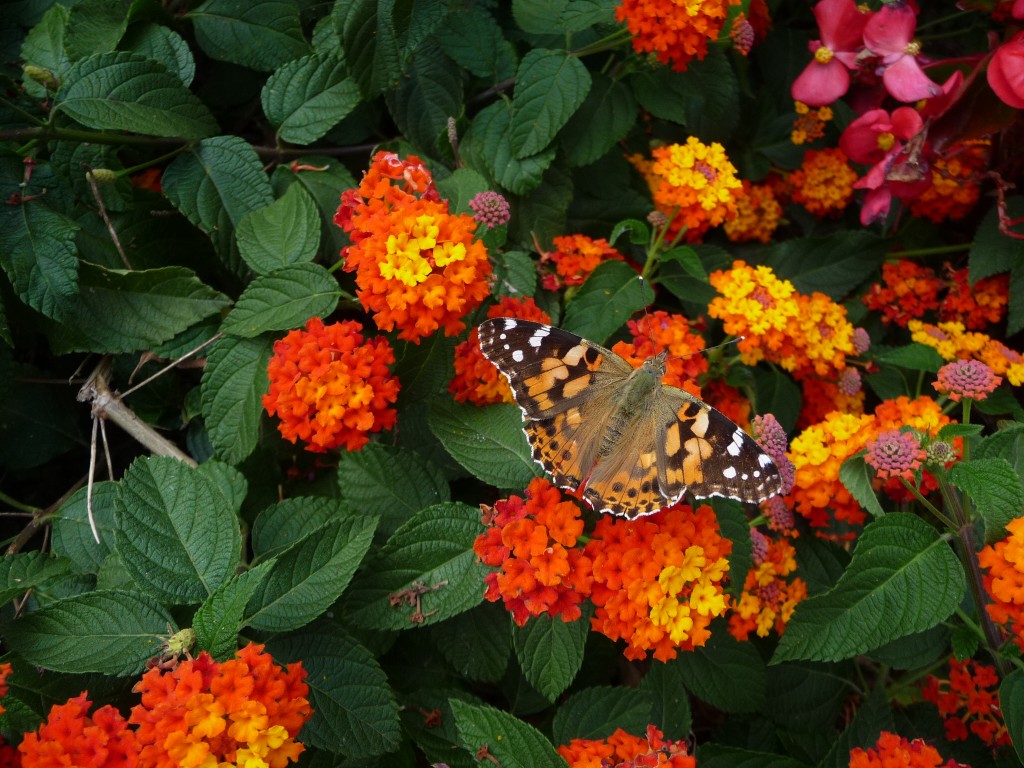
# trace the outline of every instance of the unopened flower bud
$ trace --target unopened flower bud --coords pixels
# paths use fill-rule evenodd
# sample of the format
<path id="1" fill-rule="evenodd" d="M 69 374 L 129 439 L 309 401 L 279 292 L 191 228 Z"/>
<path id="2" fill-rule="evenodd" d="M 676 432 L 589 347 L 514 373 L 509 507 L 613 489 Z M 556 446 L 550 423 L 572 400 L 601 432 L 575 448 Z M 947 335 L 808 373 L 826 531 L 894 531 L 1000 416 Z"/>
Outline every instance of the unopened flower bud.
<path id="1" fill-rule="evenodd" d="M 58 90 L 60 86 L 60 82 L 52 71 L 48 69 L 34 65 L 25 65 L 23 68 L 24 75 L 50 91 L 54 91 Z"/>

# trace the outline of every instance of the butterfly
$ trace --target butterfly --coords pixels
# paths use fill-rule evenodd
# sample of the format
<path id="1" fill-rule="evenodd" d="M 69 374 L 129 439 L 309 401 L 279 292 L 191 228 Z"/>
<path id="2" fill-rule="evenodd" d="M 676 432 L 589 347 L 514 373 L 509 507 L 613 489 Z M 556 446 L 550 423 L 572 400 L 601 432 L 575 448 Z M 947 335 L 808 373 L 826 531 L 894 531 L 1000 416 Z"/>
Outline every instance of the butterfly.
<path id="1" fill-rule="evenodd" d="M 782 479 L 774 462 L 739 426 L 689 392 L 662 383 L 668 352 L 661 352 L 636 369 L 620 355 L 561 328 L 513 318 L 494 318 L 478 326 L 481 351 L 505 375 L 523 415 L 533 457 L 561 488 L 582 489 L 582 498 L 596 510 L 632 519 L 656 512 L 679 501 L 687 491 L 697 498 L 719 496 L 757 504 L 780 492 Z"/>

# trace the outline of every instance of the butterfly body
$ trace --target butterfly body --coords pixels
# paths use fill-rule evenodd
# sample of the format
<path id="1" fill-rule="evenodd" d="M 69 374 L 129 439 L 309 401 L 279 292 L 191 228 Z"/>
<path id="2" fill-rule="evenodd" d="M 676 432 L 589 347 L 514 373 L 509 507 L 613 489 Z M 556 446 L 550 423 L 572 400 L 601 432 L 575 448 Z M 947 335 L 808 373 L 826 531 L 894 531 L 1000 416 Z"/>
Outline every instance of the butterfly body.
<path id="1" fill-rule="evenodd" d="M 486 321 L 478 327 L 482 351 L 508 379 L 525 421 L 524 429 L 531 444 L 534 458 L 563 488 L 582 489 L 582 497 L 597 510 L 632 518 L 653 513 L 680 500 L 688 490 L 697 497 L 723 496 L 757 504 L 778 492 L 782 483 L 776 466 L 751 438 L 719 412 L 683 390 L 662 383 L 668 354 L 658 354 L 636 369 L 616 353 L 561 329 L 524 320 L 501 318 Z"/>

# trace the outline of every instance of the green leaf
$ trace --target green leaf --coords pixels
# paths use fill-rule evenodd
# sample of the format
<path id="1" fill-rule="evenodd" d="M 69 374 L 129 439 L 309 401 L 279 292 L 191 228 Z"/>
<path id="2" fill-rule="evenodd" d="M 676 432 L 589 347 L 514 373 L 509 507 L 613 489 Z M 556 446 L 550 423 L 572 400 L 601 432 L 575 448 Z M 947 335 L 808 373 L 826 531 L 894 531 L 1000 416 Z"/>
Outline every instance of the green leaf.
<path id="1" fill-rule="evenodd" d="M 0 562 L 0 600 L 6 603 L 44 585 L 48 582 L 58 581 L 68 576 L 72 565 L 70 560 L 49 556 L 37 551 L 5 555 Z"/>
<path id="2" fill-rule="evenodd" d="M 972 286 L 978 281 L 993 275 L 1013 270 L 1024 262 L 1024 241 L 1004 234 L 999 230 L 1000 212 L 997 206 L 993 206 L 988 211 L 974 235 L 969 254 L 969 280 Z M 1017 195 L 1007 197 L 1005 214 L 1010 220 L 1024 216 L 1024 196 Z"/>
<path id="3" fill-rule="evenodd" d="M 280 554 L 312 531 L 321 528 L 329 522 L 352 515 L 355 511 L 340 500 L 317 496 L 288 498 L 266 507 L 253 522 L 251 541 L 254 559 L 267 560 Z"/>
<path id="4" fill-rule="evenodd" d="M 658 725 L 666 738 L 677 739 L 684 739 L 690 734 L 693 722 L 690 704 L 682 672 L 678 665 L 671 663 L 652 665 L 640 682 L 640 690 L 649 692 L 653 696 L 654 706 L 649 722 Z"/>
<path id="5" fill-rule="evenodd" d="M 759 367 L 752 369 L 756 396 L 755 400 L 757 413 L 774 415 L 787 433 L 796 434 L 796 424 L 799 417 L 802 403 L 801 389 L 789 375 L 775 368 L 769 369 Z"/>
<path id="6" fill-rule="evenodd" d="M 177 630 L 174 620 L 157 602 L 134 591 L 103 591 L 86 593 L 63 599 L 18 619 L 5 627 L 5 642 L 31 665 L 55 671 L 72 673 L 93 672 L 120 677 L 135 676 L 145 667 L 146 661 L 159 653 L 161 640 L 168 632 Z"/>
<path id="7" fill-rule="evenodd" d="M 303 627 L 325 612 L 344 591 L 371 544 L 378 518 L 353 513 L 341 516 L 309 534 L 276 558 L 270 573 L 257 589 L 249 603 L 245 625 L 260 630 L 283 632 Z"/>
<path id="8" fill-rule="evenodd" d="M 530 448 L 523 431 L 521 410 L 516 406 L 503 404 L 481 407 L 459 403 L 443 398 L 437 398 L 430 404 L 429 421 L 430 429 L 453 458 L 482 482 L 504 489 L 523 489 L 532 478 L 542 475 L 540 468 L 533 460 Z"/>
<path id="9" fill-rule="evenodd" d="M 574 694 L 561 705 L 556 712 L 552 724 L 553 741 L 557 744 L 567 744 L 573 739 L 606 739 L 619 728 L 631 734 L 643 734 L 652 720 L 654 696 L 642 686 L 649 675 L 666 666 L 660 664 L 651 667 L 641 682 L 641 688 L 611 687 L 596 687 L 584 689 Z"/>
<path id="10" fill-rule="evenodd" d="M 793 664 L 783 664 L 767 667 L 765 687 L 766 698 L 761 712 L 779 727 L 805 736 L 824 730 L 831 730 L 848 698 L 849 690 L 849 675 L 854 674 L 852 669 L 840 667 L 804 666 Z"/>
<path id="11" fill-rule="evenodd" d="M 877 518 L 886 514 L 883 510 L 872 485 L 873 473 L 869 471 L 864 456 L 859 454 L 846 459 L 840 466 L 839 478 L 847 490 L 860 505 L 873 516 Z"/>
<path id="12" fill-rule="evenodd" d="M 260 71 L 271 71 L 285 63 L 309 53 L 310 48 L 302 33 L 299 4 L 294 0 L 208 0 L 187 14 L 193 23 L 197 42 L 202 50 L 212 58 L 237 64 Z"/>
<path id="13" fill-rule="evenodd" d="M 115 500 L 116 546 L 133 579 L 141 589 L 167 603 L 188 604 L 201 602 L 225 582 L 238 566 L 241 549 L 241 539 L 238 522 L 228 500 L 207 475 L 170 457 L 138 458 L 129 468 L 120 482 Z"/>
<path id="14" fill-rule="evenodd" d="M 999 700 L 1004 722 L 1018 758 L 1024 761 L 1024 671 L 1016 669 L 1003 679 L 999 689 Z"/>
<path id="15" fill-rule="evenodd" d="M 758 653 L 750 643 L 737 641 L 725 632 L 715 632 L 705 646 L 696 648 L 692 653 L 682 654 L 669 664 L 677 668 L 687 689 L 700 699 L 725 712 L 737 713 L 758 711 L 764 704 L 765 676 L 765 666 Z"/>
<path id="16" fill-rule="evenodd" d="M 474 705 L 452 699 L 451 704 L 455 718 L 461 746 L 474 755 L 481 754 L 483 750 L 504 768 L 565 768 L 565 762 L 555 751 L 552 745 L 538 730 L 509 714 L 489 706 Z"/>
<path id="17" fill-rule="evenodd" d="M 238 463 L 250 454 L 255 447 L 259 433 L 259 422 L 262 409 L 261 398 L 268 390 L 267 367 L 271 352 L 271 342 L 265 338 L 245 339 L 226 337 L 217 341 L 210 349 L 201 384 L 202 409 L 209 437 L 218 456 L 229 463 Z"/>
<path id="18" fill-rule="evenodd" d="M 66 316 L 78 291 L 78 261 L 75 240 L 79 227 L 75 222 L 50 208 L 40 199 L 32 199 L 17 205 L 5 205 L 0 213 L 0 263 L 18 297 L 26 304 L 44 315 L 58 320 Z"/>
<path id="19" fill-rule="evenodd" d="M 851 750 L 856 747 L 876 744 L 880 733 L 884 730 L 896 732 L 893 715 L 889 707 L 884 688 L 876 687 L 858 709 L 853 719 L 833 745 L 828 754 L 821 764 L 822 768 L 849 768 Z"/>
<path id="20" fill-rule="evenodd" d="M 560 140 L 564 159 L 571 166 L 587 165 L 601 158 L 632 129 L 637 117 L 637 106 L 631 91 L 621 80 L 614 80 L 601 73 L 594 73 L 594 82 L 584 102 L 571 118 L 560 135 Z"/>
<path id="21" fill-rule="evenodd" d="M 312 54 L 284 64 L 269 77 L 262 90 L 261 100 L 265 116 L 276 129 L 278 140 L 301 145 L 307 145 L 317 141 L 349 114 L 360 103 L 359 87 L 349 77 L 343 60 L 336 55 Z"/>
<path id="22" fill-rule="evenodd" d="M 1009 300 L 1006 332 L 1009 337 L 1024 329 L 1024 258 L 1022 258 L 1010 273 L 1010 283 L 1008 291 Z"/>
<path id="23" fill-rule="evenodd" d="M 926 345 L 916 342 L 901 347 L 872 350 L 872 355 L 878 365 L 894 366 L 912 370 L 933 373 L 937 372 L 944 362 L 935 349 Z"/>
<path id="24" fill-rule="evenodd" d="M 778 276 L 790 280 L 799 292 L 808 293 L 819 291 L 836 300 L 840 300 L 864 281 L 865 275 L 880 267 L 888 248 L 888 241 L 867 230 L 837 231 L 822 238 L 797 238 L 786 240 L 770 250 L 770 255 L 766 256 Z"/>
<path id="25" fill-rule="evenodd" d="M 496 255 L 494 272 L 495 280 L 493 291 L 495 296 L 530 297 L 536 293 L 537 275 L 536 263 L 527 253 L 519 251 L 504 251 Z"/>
<path id="26" fill-rule="evenodd" d="M 583 103 L 591 87 L 590 74 L 580 60 L 564 51 L 539 49 L 530 50 L 523 58 L 517 71 L 510 123 L 510 143 L 515 158 L 522 160 L 540 152 L 549 146 L 556 135 Z"/>
<path id="27" fill-rule="evenodd" d="M 448 16 L 444 24 L 437 32 L 437 39 L 443 51 L 460 66 L 475 75 L 493 82 L 511 76 L 515 65 L 515 53 L 511 43 L 504 38 L 501 28 L 490 14 L 478 7 L 466 7 Z"/>
<path id="28" fill-rule="evenodd" d="M 951 633 L 948 628 L 940 625 L 927 630 L 903 637 L 872 650 L 869 654 L 870 658 L 896 669 L 907 670 L 924 668 L 936 662 L 948 654 Z M 968 631 L 972 637 L 977 637 Z"/>
<path id="29" fill-rule="evenodd" d="M 195 62 L 191 50 L 185 40 L 176 32 L 162 25 L 150 23 L 132 27 L 123 43 L 123 47 L 127 50 L 157 61 L 164 65 L 167 70 L 178 78 L 185 87 L 190 86 L 195 74 Z"/>
<path id="30" fill-rule="evenodd" d="M 1020 476 L 1006 458 L 976 459 L 958 462 L 949 470 L 949 478 L 952 483 L 971 498 L 977 511 L 985 521 L 985 539 L 988 544 L 1006 537 L 1005 526 L 1014 519 L 1024 515 L 1024 491 Z"/>
<path id="31" fill-rule="evenodd" d="M 345 501 L 365 514 L 379 515 L 386 522 L 385 531 L 390 532 L 421 510 L 432 505 L 450 500 L 450 492 L 446 479 L 439 469 L 421 455 L 412 450 L 371 443 L 359 451 L 346 452 L 338 460 L 338 486 Z"/>
<path id="32" fill-rule="evenodd" d="M 775 754 L 722 745 L 711 742 L 706 742 L 699 745 L 696 751 L 698 763 L 702 768 L 808 768 L 807 765 L 789 757 Z"/>
<path id="33" fill-rule="evenodd" d="M 96 573 L 105 557 L 112 551 L 115 533 L 114 514 L 114 502 L 118 484 L 108 481 L 94 483 L 92 490 L 92 500 L 93 516 L 100 539 L 98 544 L 95 539 L 87 517 L 87 504 L 88 488 L 84 487 L 75 492 L 57 511 L 51 519 L 53 552 L 68 558 L 73 564 L 74 570 L 79 573 Z"/>
<path id="34" fill-rule="evenodd" d="M 219 587 L 197 610 L 192 621 L 192 626 L 196 633 L 197 648 L 209 652 L 217 661 L 232 657 L 238 646 L 238 636 L 244 624 L 243 617 L 246 606 L 255 592 L 264 581 L 273 566 L 273 562 L 265 562 L 232 578 Z"/>
<path id="35" fill-rule="evenodd" d="M 1001 458 L 1007 460 L 1019 474 L 1024 475 L 1024 423 L 1014 422 L 1003 423 L 998 431 L 986 437 L 978 443 L 973 455 L 977 459 L 992 459 Z"/>
<path id="36" fill-rule="evenodd" d="M 642 285 L 635 270 L 619 260 L 610 260 L 602 263 L 595 269 L 567 304 L 562 324 L 564 328 L 599 344 L 605 343 L 609 336 L 623 326 L 632 314 L 646 306 L 650 296 L 650 289 Z"/>
<path id="37" fill-rule="evenodd" d="M 551 165 L 556 152 L 552 146 L 531 156 L 520 158 L 513 152 L 510 142 L 511 109 L 504 101 L 498 101 L 480 111 L 475 117 L 460 146 L 462 156 L 469 166 L 481 172 L 485 170 L 496 183 L 515 194 L 525 195 L 540 185 L 544 171 Z"/>
<path id="38" fill-rule="evenodd" d="M 211 136 L 218 130 L 216 121 L 205 105 L 159 62 L 138 54 L 125 52 L 109 52 L 89 56 L 75 63 L 68 72 L 65 83 L 55 97 L 53 109 L 62 111 L 77 122 L 97 130 L 122 130 L 145 135 L 193 140 Z"/>
<path id="39" fill-rule="evenodd" d="M 554 238 L 566 232 L 568 211 L 576 193 L 573 178 L 560 165 L 552 165 L 543 171 L 540 185 L 530 191 L 529 195 L 515 199 L 511 220 L 507 226 L 508 237 L 514 242 L 537 242 L 550 243 Z"/>
<path id="40" fill-rule="evenodd" d="M 478 764 L 476 760 L 458 745 L 458 733 L 450 702 L 463 701 L 477 706 L 482 702 L 468 691 L 449 687 L 432 687 L 428 689 L 421 688 L 403 694 L 401 717 L 404 731 L 431 765 L 439 764 L 454 768 L 475 768 Z M 439 723 L 421 713 L 439 712 Z"/>
<path id="41" fill-rule="evenodd" d="M 113 51 L 123 35 L 129 23 L 133 3 L 129 0 L 84 0 L 71 6 L 65 41 L 65 48 L 73 61 L 92 54 Z"/>
<path id="42" fill-rule="evenodd" d="M 435 185 L 442 198 L 448 200 L 451 212 L 473 215 L 469 205 L 469 201 L 478 194 L 489 190 L 487 181 L 482 175 L 469 168 L 459 167 L 451 175 L 442 180 L 435 180 Z M 493 257 L 501 254 L 492 254 Z"/>
<path id="43" fill-rule="evenodd" d="M 507 668 L 512 646 L 509 615 L 503 605 L 485 602 L 473 608 L 427 629 L 435 647 L 448 664 L 461 676 L 478 682 L 495 682 L 501 678 Z"/>
<path id="44" fill-rule="evenodd" d="M 49 375 L 41 369 L 11 361 L 5 350 L 0 350 L 0 449 L 0 463 L 8 472 L 39 466 L 77 446 L 86 445 L 87 438 L 82 427 L 82 405 L 76 402 L 71 387 L 41 386 L 36 382 Z"/>
<path id="45" fill-rule="evenodd" d="M 723 48 L 709 47 L 708 54 L 703 60 L 691 62 L 685 70 L 676 74 L 679 89 L 682 95 L 682 106 L 685 118 L 684 123 L 691 134 L 698 136 L 706 143 L 713 141 L 724 142 L 732 137 L 740 123 L 742 111 L 740 107 L 740 88 L 735 71 Z"/>
<path id="46" fill-rule="evenodd" d="M 291 184 L 282 197 L 269 205 L 245 214 L 238 223 L 236 235 L 240 255 L 257 275 L 266 275 L 276 270 L 295 264 L 310 262 L 315 258 L 320 242 L 320 219 L 315 202 L 300 184 Z"/>
<path id="47" fill-rule="evenodd" d="M 396 749 L 401 738 L 398 706 L 385 674 L 372 654 L 348 634 L 341 624 L 325 621 L 306 628 L 302 632 L 271 641 L 268 647 L 276 660 L 301 662 L 308 674 L 306 681 L 310 689 L 308 697 L 314 716 L 302 729 L 302 741 L 305 745 L 333 752 L 341 752 L 348 758 L 358 758 L 388 753 Z"/>
<path id="48" fill-rule="evenodd" d="M 311 317 L 327 317 L 337 305 L 340 292 L 337 282 L 329 272 L 319 265 L 310 263 L 287 266 L 266 275 L 257 276 L 244 291 L 221 326 L 224 333 L 245 338 L 251 338 L 268 331 L 277 331 L 300 327 Z"/>
<path id="49" fill-rule="evenodd" d="M 80 268 L 80 294 L 62 326 L 50 331 L 52 347 L 61 352 L 84 351 L 111 353 L 130 352 L 149 348 L 172 339 L 198 321 L 216 314 L 229 304 L 229 298 L 202 283 L 191 270 L 179 266 L 147 270 L 133 270 L 110 269 L 83 262 Z"/>
<path id="50" fill-rule="evenodd" d="M 958 605 L 966 586 L 963 570 L 949 546 L 932 527 L 915 516 L 907 513 L 889 513 L 866 526 L 859 539 L 849 567 L 832 590 L 805 600 L 798 606 L 774 655 L 773 662 L 797 659 L 838 660 L 855 656 L 902 636 L 927 629 L 946 619 Z"/>
<path id="51" fill-rule="evenodd" d="M 559 618 L 543 615 L 532 618 L 524 626 L 513 629 L 514 646 L 521 669 L 530 685 L 552 702 L 569 687 L 582 665 L 584 648 L 589 627 L 589 621 L 582 619 L 567 623 Z"/>
<path id="52" fill-rule="evenodd" d="M 951 440 L 957 437 L 973 437 L 981 434 L 984 428 L 982 424 L 962 424 L 954 422 L 945 425 L 939 429 L 936 438 L 942 440 Z M 984 458 L 976 453 L 975 453 L 975 458 Z"/>
<path id="53" fill-rule="evenodd" d="M 475 538 L 483 532 L 479 510 L 460 503 L 443 503 L 421 511 L 400 527 L 360 573 L 354 583 L 347 600 L 347 616 L 355 625 L 371 629 L 408 629 L 442 621 L 477 606 L 483 600 L 483 580 L 489 569 L 478 560 L 472 548 Z M 400 602 L 392 602 L 392 598 L 409 598 Z"/>
<path id="54" fill-rule="evenodd" d="M 70 10 L 65 6 L 57 4 L 48 9 L 37 24 L 26 35 L 21 47 L 21 59 L 24 65 L 33 65 L 46 69 L 55 75 L 59 81 L 63 79 L 71 64 L 64 44 L 67 33 L 67 26 L 70 16 Z M 46 91 L 27 76 L 23 79 L 27 90 L 34 95 L 43 96 Z"/>
<path id="55" fill-rule="evenodd" d="M 457 117 L 463 110 L 463 93 L 462 70 L 432 43 L 423 46 L 417 51 L 410 66 L 405 71 L 397 89 L 387 95 L 388 108 L 401 132 L 414 144 L 433 154 L 448 144 L 448 119 Z"/>
<path id="56" fill-rule="evenodd" d="M 167 168 L 162 177 L 162 187 L 167 199 L 201 230 L 210 236 L 216 250 L 231 268 L 236 267 L 234 228 L 246 213 L 273 203 L 271 188 L 259 158 L 251 145 L 240 138 L 231 136 L 218 136 L 204 141 L 177 157 Z"/>

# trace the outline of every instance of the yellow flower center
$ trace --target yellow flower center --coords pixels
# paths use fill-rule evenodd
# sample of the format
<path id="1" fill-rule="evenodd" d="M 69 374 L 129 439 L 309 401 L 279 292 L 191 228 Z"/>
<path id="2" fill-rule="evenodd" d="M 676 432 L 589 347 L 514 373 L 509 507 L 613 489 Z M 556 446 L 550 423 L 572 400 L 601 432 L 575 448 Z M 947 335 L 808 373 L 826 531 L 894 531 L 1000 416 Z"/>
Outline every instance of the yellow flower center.
<path id="1" fill-rule="evenodd" d="M 919 41 L 915 40 L 909 42 L 904 49 L 904 53 L 911 56 L 918 56 L 921 51 L 921 45 Z"/>
<path id="2" fill-rule="evenodd" d="M 821 64 L 828 64 L 834 56 L 834 52 L 826 46 L 820 46 L 815 52 L 814 57 L 817 62 Z"/>
<path id="3" fill-rule="evenodd" d="M 892 148 L 895 143 L 895 136 L 890 132 L 880 133 L 877 139 L 877 144 L 880 149 L 887 152 Z"/>

